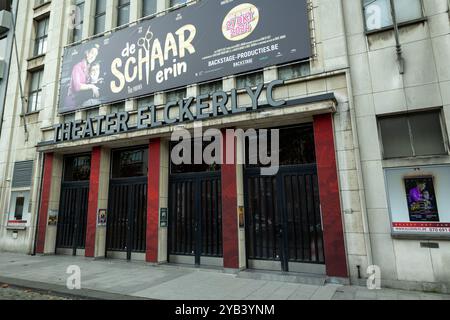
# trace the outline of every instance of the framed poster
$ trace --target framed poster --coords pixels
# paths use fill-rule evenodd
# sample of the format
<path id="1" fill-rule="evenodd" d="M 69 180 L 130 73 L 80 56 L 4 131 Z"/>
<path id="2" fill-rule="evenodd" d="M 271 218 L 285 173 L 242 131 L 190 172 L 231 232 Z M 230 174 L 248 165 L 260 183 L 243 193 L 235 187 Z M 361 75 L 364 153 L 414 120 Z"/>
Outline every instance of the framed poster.
<path id="1" fill-rule="evenodd" d="M 401 237 L 425 239 L 431 239 L 450 238 L 450 165 L 437 165 L 433 166 L 428 166 L 408 167 L 385 169 L 385 176 L 387 197 L 391 222 L 392 235 L 396 237 Z"/>
<path id="2" fill-rule="evenodd" d="M 409 217 L 411 222 L 439 222 L 439 214 L 437 204 L 433 178 L 432 176 L 424 177 L 417 177 L 405 178 L 404 181 L 408 206 Z"/>
<path id="3" fill-rule="evenodd" d="M 99 209 L 98 212 L 98 218 L 97 225 L 101 227 L 103 227 L 107 225 L 107 210 L 105 209 Z"/>
<path id="4" fill-rule="evenodd" d="M 168 209 L 166 208 L 161 208 L 160 211 L 160 227 L 163 228 L 167 228 L 168 226 Z"/>
<path id="5" fill-rule="evenodd" d="M 48 226 L 56 226 L 58 222 L 58 211 L 56 210 L 49 210 L 48 215 Z"/>

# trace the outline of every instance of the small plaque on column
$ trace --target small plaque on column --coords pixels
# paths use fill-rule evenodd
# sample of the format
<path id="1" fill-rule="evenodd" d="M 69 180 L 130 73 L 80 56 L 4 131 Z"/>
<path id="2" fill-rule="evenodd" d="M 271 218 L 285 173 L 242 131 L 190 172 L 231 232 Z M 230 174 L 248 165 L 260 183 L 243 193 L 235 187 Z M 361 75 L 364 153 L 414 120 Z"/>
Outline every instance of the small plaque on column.
<path id="1" fill-rule="evenodd" d="M 161 208 L 160 213 L 160 227 L 163 228 L 167 228 L 168 226 L 168 209 L 166 208 Z"/>

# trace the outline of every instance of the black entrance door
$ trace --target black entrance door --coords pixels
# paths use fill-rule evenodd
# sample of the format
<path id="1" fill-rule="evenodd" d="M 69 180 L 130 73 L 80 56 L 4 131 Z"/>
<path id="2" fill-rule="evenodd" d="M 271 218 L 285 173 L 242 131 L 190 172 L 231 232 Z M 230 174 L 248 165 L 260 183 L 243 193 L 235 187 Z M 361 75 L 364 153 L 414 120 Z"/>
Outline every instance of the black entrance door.
<path id="1" fill-rule="evenodd" d="M 148 149 L 144 148 L 136 148 L 138 149 L 118 150 L 113 152 L 112 177 L 110 181 L 108 210 L 109 214 L 107 224 L 107 252 L 125 252 L 128 260 L 132 259 L 132 253 L 145 253 L 146 249 L 147 204 L 147 179 L 148 157 Z"/>
<path id="2" fill-rule="evenodd" d="M 289 271 L 289 263 L 311 263 L 324 264 L 324 259 L 319 197 L 317 182 L 317 175 L 314 166 L 282 167 L 278 175 L 271 177 L 261 177 L 259 170 L 246 170 L 246 198 L 248 259 L 255 260 L 265 260 L 280 261 L 282 271 Z"/>
<path id="3" fill-rule="evenodd" d="M 201 257 L 223 258 L 222 229 L 221 190 L 221 185 L 220 172 L 209 172 L 205 173 L 183 174 L 172 176 L 170 180 L 169 219 L 169 255 L 184 256 L 194 256 L 196 265 L 201 265 Z"/>
<path id="4" fill-rule="evenodd" d="M 61 191 L 59 211 L 58 215 L 56 249 L 71 249 L 73 254 L 76 255 L 78 249 L 85 249 L 85 243 L 86 233 L 89 190 L 90 158 L 89 154 L 84 156 L 72 156 L 64 158 L 64 169 L 63 182 L 61 186 Z"/>
<path id="5" fill-rule="evenodd" d="M 116 180 L 110 181 L 109 204 L 109 215 L 107 227 L 107 250 L 111 251 L 126 252 L 129 261 L 133 252 L 140 253 L 144 253 L 146 249 L 146 219 L 147 209 L 147 178 L 132 178 L 134 179 Z"/>
<path id="6" fill-rule="evenodd" d="M 245 171 L 246 232 L 247 256 L 250 265 L 265 265 L 260 262 L 273 262 L 266 265 L 278 265 L 281 270 L 289 271 L 300 264 L 324 264 L 323 237 L 321 219 L 317 171 L 315 163 L 313 134 L 311 126 L 302 126 L 297 128 L 280 129 L 280 168 L 277 174 L 273 176 L 262 176 L 259 166 L 248 166 Z"/>

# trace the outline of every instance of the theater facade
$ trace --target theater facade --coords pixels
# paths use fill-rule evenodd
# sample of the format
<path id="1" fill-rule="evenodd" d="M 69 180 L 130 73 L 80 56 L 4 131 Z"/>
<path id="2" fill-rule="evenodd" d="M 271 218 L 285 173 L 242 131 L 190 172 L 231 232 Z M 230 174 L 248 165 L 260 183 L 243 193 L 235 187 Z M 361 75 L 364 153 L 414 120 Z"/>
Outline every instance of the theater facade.
<path id="1" fill-rule="evenodd" d="M 368 100 L 354 94 L 364 83 L 360 73 L 353 54 L 356 46 L 346 29 L 353 6 L 346 7 L 339 1 L 260 0 L 256 1 L 193 1 L 179 5 L 170 1 L 87 1 L 45 1 L 34 6 L 27 2 L 19 2 L 18 22 L 31 28 L 18 36 L 22 73 L 26 74 L 27 99 L 21 101 L 18 72 L 11 71 L 7 104 L 12 106 L 2 133 L 3 169 L 2 205 L 6 213 L 0 234 L 0 250 L 51 255 L 73 255 L 91 258 L 121 259 L 159 264 L 180 264 L 222 268 L 227 271 L 252 270 L 308 274 L 339 282 L 365 283 L 371 264 L 389 270 L 380 253 L 380 240 L 366 201 L 379 190 L 364 181 L 372 176 L 371 167 L 360 160 L 371 143 L 378 143 L 377 125 L 363 123 L 355 104 L 367 111 Z M 433 237 L 422 234 L 411 240 L 411 228 L 417 227 L 416 222 L 399 219 L 386 208 L 389 243 L 438 239 L 445 247 L 448 224 L 430 211 L 428 228 L 438 228 Z M 280 147 L 269 155 L 277 156 L 278 168 L 271 174 L 264 174 L 267 163 L 241 163 L 236 159 L 246 159 L 266 131 L 277 132 Z M 175 163 L 179 132 L 196 135 L 184 145 L 192 146 L 190 159 L 199 159 L 216 142 L 220 150 L 215 163 Z M 448 161 L 441 157 L 441 162 L 420 179 L 405 180 L 409 188 L 433 183 L 432 175 Z M 390 172 L 408 165 L 396 163 L 393 168 L 383 167 L 376 174 L 386 178 L 386 190 L 399 187 Z M 386 277 L 390 284 L 404 280 L 398 273 Z M 207 136 L 210 130 L 220 133 L 213 138 Z M 67 14 L 77 23 L 67 25 Z M 409 234 L 409 240 L 402 238 L 402 230 Z"/>

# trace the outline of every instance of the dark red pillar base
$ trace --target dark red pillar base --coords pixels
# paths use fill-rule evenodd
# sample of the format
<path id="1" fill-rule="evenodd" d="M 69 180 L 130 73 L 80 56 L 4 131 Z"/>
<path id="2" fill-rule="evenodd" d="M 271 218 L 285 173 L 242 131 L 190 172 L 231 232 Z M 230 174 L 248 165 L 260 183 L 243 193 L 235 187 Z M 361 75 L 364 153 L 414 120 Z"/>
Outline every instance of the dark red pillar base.
<path id="1" fill-rule="evenodd" d="M 223 133 L 222 153 L 223 163 L 221 167 L 222 204 L 223 243 L 224 268 L 235 269 L 239 269 L 239 253 L 238 230 L 237 205 L 237 192 L 236 169 L 236 159 L 234 134 L 232 142 L 227 145 L 227 135 L 225 129 Z M 227 164 L 226 162 L 227 154 L 232 152 L 234 155 L 233 157 L 235 160 L 233 164 Z"/>
<path id="2" fill-rule="evenodd" d="M 49 204 L 50 195 L 52 179 L 53 159 L 54 156 L 52 152 L 44 155 L 44 168 L 41 195 L 41 204 L 39 210 L 38 225 L 38 229 L 36 247 L 36 252 L 39 254 L 43 254 L 45 249 L 45 243 L 47 224 Z"/>
<path id="3" fill-rule="evenodd" d="M 331 114 L 314 116 L 314 129 L 316 152 L 320 197 L 322 212 L 324 235 L 324 246 L 327 275 L 333 277 L 339 277 L 348 278 L 348 272 L 345 248 L 343 226 L 339 190 L 334 138 L 333 121 Z"/>
<path id="4" fill-rule="evenodd" d="M 160 163 L 161 141 L 158 137 L 157 139 L 150 140 L 149 147 L 148 181 L 147 206 L 147 220 L 146 243 L 146 261 L 152 263 L 157 263 L 158 261 L 159 215 L 159 196 L 160 174 Z"/>
<path id="5" fill-rule="evenodd" d="M 89 186 L 89 190 L 88 210 L 87 223 L 86 238 L 85 257 L 95 257 L 96 230 L 97 224 L 98 199 L 99 195 L 100 172 L 101 152 L 101 147 L 94 147 L 91 156 L 90 188 Z"/>

